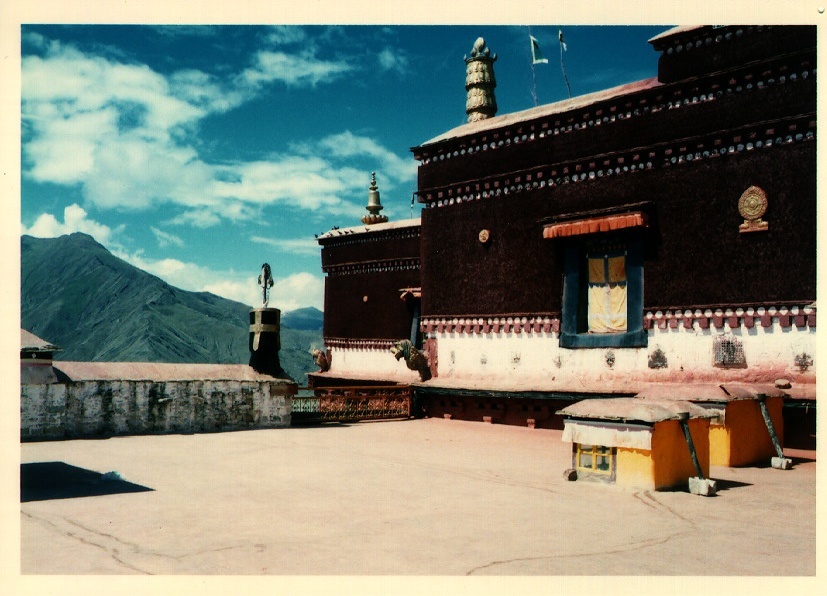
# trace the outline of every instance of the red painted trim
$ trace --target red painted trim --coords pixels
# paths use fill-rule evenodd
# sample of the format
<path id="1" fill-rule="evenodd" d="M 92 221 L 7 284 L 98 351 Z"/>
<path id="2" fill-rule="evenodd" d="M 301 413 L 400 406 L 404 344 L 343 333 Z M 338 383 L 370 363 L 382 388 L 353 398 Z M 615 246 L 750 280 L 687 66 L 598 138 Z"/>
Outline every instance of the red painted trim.
<path id="1" fill-rule="evenodd" d="M 632 213 L 591 218 L 561 223 L 550 224 L 545 226 L 543 232 L 543 237 L 549 239 L 610 231 L 634 227 L 645 227 L 647 223 L 645 214 L 641 212 L 632 212 Z"/>

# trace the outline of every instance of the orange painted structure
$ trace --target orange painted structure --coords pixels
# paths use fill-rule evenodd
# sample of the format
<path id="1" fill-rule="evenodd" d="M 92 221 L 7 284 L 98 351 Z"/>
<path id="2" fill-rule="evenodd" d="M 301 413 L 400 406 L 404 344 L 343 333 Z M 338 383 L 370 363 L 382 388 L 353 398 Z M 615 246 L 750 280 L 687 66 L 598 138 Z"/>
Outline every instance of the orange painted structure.
<path id="1" fill-rule="evenodd" d="M 775 433 L 782 446 L 784 441 L 784 431 L 783 408 L 785 395 L 783 391 L 771 386 L 736 384 L 716 385 L 700 384 L 679 386 L 663 384 L 651 386 L 636 396 L 641 399 L 659 401 L 669 399 L 691 402 L 708 410 L 715 417 L 710 421 L 709 440 L 711 465 L 732 467 L 745 466 L 769 462 L 777 453 L 761 409 L 761 400 L 764 400 Z"/>
<path id="2" fill-rule="evenodd" d="M 693 450 L 703 478 L 708 478 L 710 462 L 709 437 L 709 419 L 712 415 L 704 409 L 688 402 L 643 400 L 632 398 L 583 400 L 560 411 L 565 418 L 563 440 L 573 443 L 573 466 L 577 471 L 578 479 L 601 480 L 625 487 L 649 490 L 660 490 L 685 486 L 690 478 L 699 476 L 692 454 Z M 683 424 L 687 425 L 692 441 L 691 449 L 684 433 Z"/>

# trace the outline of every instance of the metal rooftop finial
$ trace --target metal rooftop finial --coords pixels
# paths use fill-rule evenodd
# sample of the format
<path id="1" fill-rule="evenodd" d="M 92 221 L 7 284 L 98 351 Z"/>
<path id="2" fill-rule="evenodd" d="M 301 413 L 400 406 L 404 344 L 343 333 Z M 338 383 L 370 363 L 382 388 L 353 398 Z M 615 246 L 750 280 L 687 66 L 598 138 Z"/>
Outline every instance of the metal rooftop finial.
<path id="1" fill-rule="evenodd" d="M 274 281 L 272 277 L 271 268 L 268 263 L 263 263 L 261 273 L 258 278 L 258 285 L 262 286 L 263 290 L 263 307 L 267 309 L 269 300 L 268 293 L 270 288 L 274 285 Z"/>
<path id="2" fill-rule="evenodd" d="M 470 58 L 465 58 L 466 66 L 466 89 L 467 93 L 466 110 L 468 117 L 468 122 L 474 122 L 492 117 L 498 112 L 494 90 L 496 86 L 493 64 L 497 59 L 497 54 L 490 55 L 490 51 L 483 38 L 478 37 L 472 49 Z"/>
<path id="3" fill-rule="evenodd" d="M 361 220 L 364 224 L 369 225 L 387 222 L 388 220 L 387 216 L 379 215 L 379 213 L 383 208 L 380 201 L 380 194 L 376 182 L 376 177 L 375 172 L 371 172 L 371 184 L 368 195 L 368 203 L 366 208 L 369 212 L 369 214 L 362 217 Z"/>

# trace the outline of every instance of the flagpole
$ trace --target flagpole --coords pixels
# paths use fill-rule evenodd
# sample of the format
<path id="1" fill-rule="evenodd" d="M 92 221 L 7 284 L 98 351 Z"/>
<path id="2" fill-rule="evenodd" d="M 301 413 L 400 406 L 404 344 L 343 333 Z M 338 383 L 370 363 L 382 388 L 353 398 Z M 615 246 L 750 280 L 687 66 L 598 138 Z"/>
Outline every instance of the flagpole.
<path id="1" fill-rule="evenodd" d="M 565 82 L 567 86 L 568 94 L 569 98 L 571 98 L 571 90 L 569 82 L 566 73 L 564 65 L 563 55 L 565 48 L 565 44 L 563 38 L 562 31 L 558 29 L 558 37 L 560 45 L 560 55 L 561 67 Z"/>
<path id="2" fill-rule="evenodd" d="M 531 71 L 532 69 L 532 81 L 533 85 L 532 90 L 532 96 L 534 103 L 534 107 L 538 107 L 538 99 L 537 92 L 536 77 L 534 57 L 532 52 Z M 530 25 L 528 29 L 530 39 L 532 38 Z"/>

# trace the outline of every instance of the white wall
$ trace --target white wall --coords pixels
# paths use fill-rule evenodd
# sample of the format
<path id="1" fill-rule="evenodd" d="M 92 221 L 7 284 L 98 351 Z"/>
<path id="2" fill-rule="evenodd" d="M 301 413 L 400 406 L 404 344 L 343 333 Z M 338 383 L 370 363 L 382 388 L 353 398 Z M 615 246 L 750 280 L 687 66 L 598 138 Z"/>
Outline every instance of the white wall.
<path id="1" fill-rule="evenodd" d="M 330 347 L 331 360 L 329 373 L 333 375 L 342 376 L 352 375 L 356 378 L 362 378 L 380 381 L 385 380 L 389 381 L 407 383 L 419 380 L 419 374 L 415 371 L 408 369 L 404 360 L 397 360 L 388 348 L 362 347 Z"/>
<path id="2" fill-rule="evenodd" d="M 507 332 L 430 331 L 427 336 L 437 339 L 439 381 L 466 380 L 478 385 L 490 382 L 494 388 L 510 383 L 517 389 L 525 389 L 527 384 L 534 384 L 536 389 L 548 390 L 585 391 L 622 390 L 624 383 L 661 381 L 718 381 L 773 382 L 780 377 L 796 382 L 815 382 L 816 336 L 815 327 L 782 327 L 776 316 L 768 328 L 757 322 L 751 329 L 742 324 L 732 329 L 728 327 L 702 329 L 697 321 L 688 330 L 681 324 L 674 328 L 655 325 L 648 332 L 648 346 L 644 348 L 607 348 L 567 349 L 559 347 L 559 334 L 553 331 Z M 735 338 L 742 342 L 747 366 L 743 368 L 723 368 L 714 366 L 714 340 L 720 336 Z M 656 350 L 661 350 L 667 361 L 666 368 L 650 368 L 649 359 Z M 814 362 L 808 371 L 801 371 L 795 360 L 800 354 L 807 354 Z M 606 359 L 611 355 L 615 358 L 611 367 Z"/>

